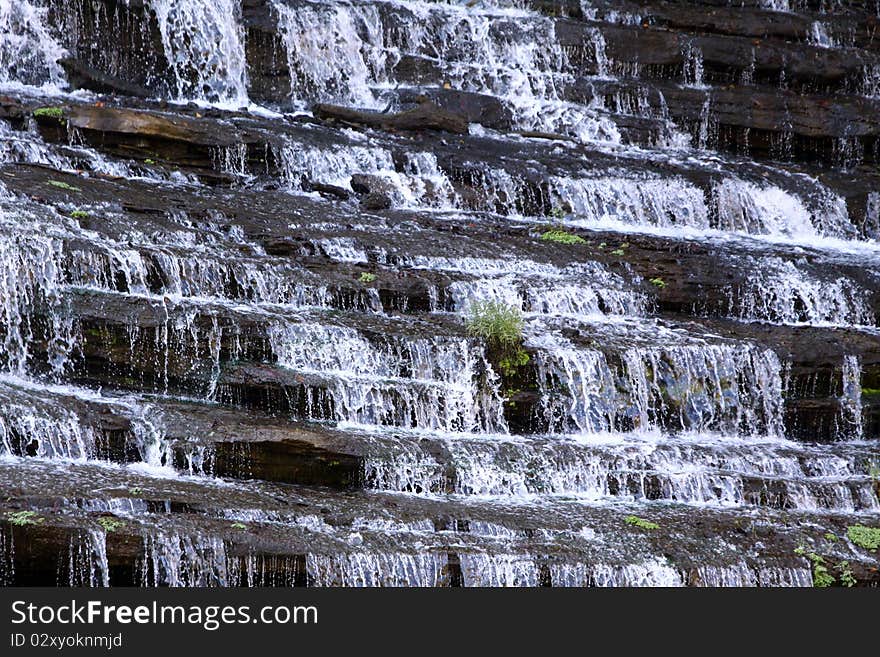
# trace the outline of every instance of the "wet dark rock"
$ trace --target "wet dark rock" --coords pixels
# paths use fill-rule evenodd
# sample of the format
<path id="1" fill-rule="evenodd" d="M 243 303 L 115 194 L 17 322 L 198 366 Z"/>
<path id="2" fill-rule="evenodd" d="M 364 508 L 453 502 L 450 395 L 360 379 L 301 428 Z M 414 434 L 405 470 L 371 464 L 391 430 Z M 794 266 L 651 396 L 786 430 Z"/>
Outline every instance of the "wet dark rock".
<path id="1" fill-rule="evenodd" d="M 367 210 L 375 211 L 389 209 L 392 205 L 392 199 L 387 194 L 380 192 L 371 192 L 362 197 L 360 203 L 363 208 Z"/>
<path id="2" fill-rule="evenodd" d="M 88 584 L 89 566 L 75 558 L 80 541 L 87 540 L 86 530 L 97 527 L 101 514 L 81 510 L 108 492 L 129 499 L 163 500 L 173 511 L 129 520 L 106 537 L 111 585 L 151 585 L 150 573 L 136 565 L 160 531 L 165 535 L 217 535 L 226 543 L 225 555 L 218 555 L 230 580 L 212 581 L 213 585 L 247 583 L 245 563 L 259 564 L 262 580 L 250 584 L 291 586 L 303 555 L 315 553 L 342 558 L 352 549 L 341 539 L 354 530 L 360 518 L 374 518 L 393 523 L 431 523 L 436 519 L 445 531 L 420 533 L 423 553 L 454 553 L 453 563 L 491 549 L 491 540 L 470 532 L 468 527 L 486 522 L 485 510 L 474 504 L 378 494 L 331 493 L 325 489 L 245 483 L 237 487 L 209 487 L 188 483 L 159 483 L 153 478 L 81 465 L 71 465 L 71 472 L 61 474 L 36 463 L 27 469 L 29 476 L 8 487 L 0 525 L 5 540 L 12 540 L 17 549 L 7 555 L 14 565 L 4 572 L 15 576 L 4 584 L 56 585 L 60 574 L 62 584 Z M 865 555 L 844 554 L 844 547 L 821 539 L 825 532 L 845 536 L 848 518 L 827 514 L 816 524 L 798 522 L 798 514 L 785 514 L 796 522 L 785 522 L 778 512 L 766 511 L 756 518 L 751 530 L 744 530 L 738 515 L 725 510 L 660 508 L 644 515 L 659 526 L 646 537 L 643 530 L 626 527 L 623 520 L 629 509 L 563 504 L 544 506 L 539 521 L 530 505 L 503 508 L 491 519 L 517 536 L 511 552 L 538 570 L 540 563 L 552 564 L 550 572 L 563 573 L 559 566 L 583 564 L 616 564 L 637 563 L 658 548 L 684 580 L 698 586 L 700 573 L 740 564 L 756 573 L 762 568 L 807 570 L 808 562 L 794 552 L 798 546 L 822 541 L 817 547 L 833 564 L 847 557 L 860 585 L 877 585 L 876 561 Z M 602 541 L 571 538 L 566 549 L 548 543 L 541 537 L 573 525 L 591 528 L 597 535 L 617 537 L 607 545 Z M 257 504 L 278 518 L 289 518 L 290 526 L 256 519 L 237 523 L 225 517 Z M 359 527 L 361 555 L 383 550 L 387 538 L 380 532 Z M 21 505 L 35 510 L 40 523 L 12 527 L 4 517 Z M 332 534 L 294 530 L 298 517 L 305 523 L 318 507 Z M 65 500 L 46 495 L 45 481 L 51 476 L 56 495 L 64 490 Z M 760 554 L 753 557 L 756 538 L 761 542 Z M 3 466 L 0 476 L 9 477 L 9 467 Z M 631 537 L 622 543 L 622 531 Z M 452 526 L 442 518 L 455 518 Z M 778 529 L 769 532 L 768 522 Z M 534 533 L 538 522 L 543 531 Z"/>
<path id="3" fill-rule="evenodd" d="M 70 58 L 63 58 L 58 62 L 64 67 L 71 87 L 90 90 L 99 93 L 105 93 L 144 98 L 148 98 L 153 95 L 151 91 L 91 67 L 76 59 Z"/>
<path id="4" fill-rule="evenodd" d="M 453 89 L 442 88 L 415 90 L 400 93 L 400 102 L 406 104 L 422 104 L 426 98 L 443 110 L 464 118 L 470 123 L 478 123 L 488 128 L 503 131 L 510 130 L 512 123 L 511 111 L 498 98 L 487 95 Z"/>
<path id="5" fill-rule="evenodd" d="M 315 116 L 326 121 L 331 120 L 347 125 L 357 125 L 397 131 L 422 131 L 427 130 L 449 132 L 457 134 L 466 134 L 468 130 L 468 122 L 464 116 L 446 110 L 426 99 L 414 108 L 397 113 L 382 113 L 359 110 L 341 106 L 318 104 L 312 108 Z"/>
<path id="6" fill-rule="evenodd" d="M 68 120 L 72 126 L 87 131 L 130 136 L 141 138 L 184 142 L 196 145 L 227 146 L 238 143 L 240 136 L 235 132 L 221 131 L 196 119 L 177 115 L 164 116 L 156 113 L 118 108 L 79 105 L 71 108 L 68 113 Z"/>
<path id="7" fill-rule="evenodd" d="M 863 81 L 864 66 L 873 66 L 879 59 L 859 49 L 847 50 L 825 48 L 808 44 L 730 36 L 684 34 L 666 29 L 645 28 L 640 25 L 614 25 L 559 20 L 556 24 L 556 34 L 562 44 L 573 47 L 590 41 L 591 31 L 599 29 L 606 43 L 606 53 L 612 68 L 628 73 L 628 67 L 637 67 L 640 79 L 678 77 L 684 81 L 683 70 L 687 63 L 689 49 L 700 54 L 705 82 L 724 84 L 739 83 L 746 74 L 752 83 L 777 83 L 782 79 L 801 90 L 842 91 L 858 90 Z"/>
<path id="8" fill-rule="evenodd" d="M 328 198 L 335 198 L 341 200 L 348 200 L 351 195 L 347 189 L 334 185 L 317 182 L 307 181 L 304 187 L 304 191 L 314 191 L 319 193 Z"/>

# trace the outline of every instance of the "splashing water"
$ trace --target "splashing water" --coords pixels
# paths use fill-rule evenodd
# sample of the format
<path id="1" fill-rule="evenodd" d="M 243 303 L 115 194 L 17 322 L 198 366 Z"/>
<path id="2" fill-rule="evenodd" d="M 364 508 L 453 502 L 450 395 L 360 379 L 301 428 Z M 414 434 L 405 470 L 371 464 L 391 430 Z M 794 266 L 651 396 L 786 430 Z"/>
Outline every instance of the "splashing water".
<path id="1" fill-rule="evenodd" d="M 496 381 L 481 351 L 465 339 L 398 339 L 390 336 L 376 345 L 354 330 L 340 327 L 297 325 L 275 326 L 270 339 L 280 364 L 305 375 L 314 375 L 325 379 L 332 396 L 337 419 L 360 424 L 386 424 L 452 431 L 494 431 L 505 430 Z"/>
<path id="2" fill-rule="evenodd" d="M 387 59 L 391 53 L 385 49 L 383 41 L 383 28 L 378 8 L 369 5 L 337 6 L 306 3 L 292 7 L 275 0 L 273 6 L 278 15 L 279 26 L 287 53 L 287 61 L 291 79 L 291 93 L 295 100 L 318 99 L 352 103 L 365 107 L 378 107 L 377 100 L 370 86 L 386 82 Z"/>
<path id="3" fill-rule="evenodd" d="M 441 586 L 445 581 L 446 555 L 430 553 L 422 554 L 385 553 L 379 554 L 362 552 L 329 556 L 310 554 L 306 556 L 306 568 L 313 586 L 373 587 L 377 586 L 390 587 L 407 586 L 427 587 Z"/>
<path id="4" fill-rule="evenodd" d="M 869 292 L 859 287 L 854 281 L 842 277 L 832 280 L 820 280 L 803 271 L 793 262 L 774 258 L 754 261 L 754 265 L 743 289 L 739 291 L 736 305 L 739 309 L 739 317 L 792 324 L 805 323 L 843 326 L 862 325 L 875 325 L 875 319 L 869 304 Z"/>
<path id="5" fill-rule="evenodd" d="M 200 100 L 229 106 L 235 109 L 248 106 L 247 73 L 243 30 L 241 22 L 241 4 L 232 0 L 213 0 L 209 2 L 194 0 L 149 0 L 149 4 L 156 16 L 164 50 L 174 79 L 175 90 L 178 100 Z"/>
<path id="6" fill-rule="evenodd" d="M 50 90 L 56 90 L 66 85 L 64 71 L 56 61 L 66 55 L 66 51 L 51 33 L 45 21 L 48 10 L 28 0 L 0 0 L 0 84 L 17 83 L 36 86 L 44 86 Z"/>
<path id="7" fill-rule="evenodd" d="M 308 96 L 352 103 L 371 108 L 381 107 L 380 96 L 395 80 L 396 67 L 405 58 L 437 67 L 451 87 L 479 93 L 494 93 L 512 108 L 519 129 L 567 132 L 585 140 L 620 142 L 620 134 L 612 121 L 592 109 L 564 102 L 562 90 L 572 73 L 564 51 L 556 39 L 553 20 L 531 16 L 527 22 L 514 20 L 524 13 L 513 10 L 499 14 L 452 5 L 425 3 L 383 3 L 379 6 L 359 5 L 326 6 L 310 3 L 290 7 L 276 0 L 274 4 L 285 45 L 294 99 Z M 600 75 L 605 75 L 608 67 L 603 44 L 593 44 Z M 602 34 L 593 30 L 593 39 Z"/>
<path id="8" fill-rule="evenodd" d="M 534 342 L 542 347 L 538 357 L 539 383 L 543 388 L 543 415 L 551 430 L 602 432 L 633 426 L 641 428 L 688 428 L 696 430 L 726 430 L 734 433 L 782 435 L 783 430 L 781 365 L 773 351 L 749 347 L 717 345 L 670 346 L 663 348 L 633 348 L 622 353 L 619 364 L 613 364 L 602 351 L 576 348 L 549 334 Z M 624 389 L 619 388 L 620 377 L 628 382 Z"/>
<path id="9" fill-rule="evenodd" d="M 863 411 L 861 395 L 861 366 L 860 359 L 853 355 L 846 355 L 841 368 L 841 385 L 840 408 L 837 419 L 838 426 L 836 434 L 839 439 L 852 440 L 861 440 L 863 436 Z"/>

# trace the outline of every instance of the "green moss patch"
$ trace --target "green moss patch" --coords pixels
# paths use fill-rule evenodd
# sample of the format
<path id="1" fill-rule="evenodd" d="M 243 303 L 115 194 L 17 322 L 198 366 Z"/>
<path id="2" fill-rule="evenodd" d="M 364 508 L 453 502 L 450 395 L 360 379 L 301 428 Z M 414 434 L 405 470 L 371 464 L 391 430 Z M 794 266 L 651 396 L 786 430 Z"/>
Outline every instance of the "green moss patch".
<path id="1" fill-rule="evenodd" d="M 544 232 L 541 237 L 541 241 L 547 241 L 555 243 L 570 245 L 579 244 L 585 244 L 586 240 L 577 235 L 561 230 L 555 229 Z"/>
<path id="2" fill-rule="evenodd" d="M 655 530 L 660 528 L 659 524 L 647 520 L 634 515 L 630 515 L 624 518 L 624 523 L 628 525 L 647 530 Z"/>
<path id="3" fill-rule="evenodd" d="M 43 107 L 36 109 L 33 113 L 34 117 L 39 118 L 51 119 L 60 121 L 64 119 L 64 113 L 62 107 Z"/>

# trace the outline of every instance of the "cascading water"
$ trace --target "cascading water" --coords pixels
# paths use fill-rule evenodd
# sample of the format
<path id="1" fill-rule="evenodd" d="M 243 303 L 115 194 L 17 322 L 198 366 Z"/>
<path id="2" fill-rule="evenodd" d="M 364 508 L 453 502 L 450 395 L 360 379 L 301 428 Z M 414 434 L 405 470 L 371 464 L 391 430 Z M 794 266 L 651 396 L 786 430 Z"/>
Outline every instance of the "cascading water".
<path id="1" fill-rule="evenodd" d="M 305 97 L 349 102 L 366 107 L 379 107 L 382 90 L 391 87 L 403 61 L 423 61 L 442 70 L 450 85 L 470 91 L 495 93 L 511 106 L 518 125 L 525 130 L 569 131 L 581 138 L 617 141 L 621 138 L 614 124 L 593 111 L 565 102 L 561 92 L 572 71 L 562 47 L 557 44 L 552 21 L 517 10 L 472 10 L 452 4 L 414 3 L 382 3 L 376 7 L 360 3 L 323 5 L 306 2 L 292 5 L 277 0 L 273 3 L 285 45 L 293 99 Z M 605 75 L 608 64 L 601 43 L 592 46 L 600 75 Z M 397 78 L 398 85 L 411 81 Z M 602 39 L 597 30 L 592 39 Z"/>
<path id="2" fill-rule="evenodd" d="M 340 420 L 360 424 L 385 424 L 451 431 L 503 431 L 505 427 L 494 375 L 483 354 L 465 339 L 443 341 L 410 339 L 399 342 L 392 337 L 386 344 L 375 346 L 351 329 L 287 325 L 274 328 L 269 335 L 276 355 L 283 366 L 302 374 L 327 378 L 336 416 Z"/>
<path id="3" fill-rule="evenodd" d="M 542 3 L 276 0 L 120 3 L 0 1 L 0 151 L 0 482 L 9 495 L 0 506 L 0 582 L 164 586 L 810 586 L 814 574 L 795 548 L 808 543 L 836 564 L 848 558 L 870 573 L 870 556 L 835 538 L 853 524 L 878 524 L 877 366 L 878 193 L 867 163 L 877 160 L 871 116 L 877 76 L 869 56 L 845 67 L 847 80 L 805 84 L 794 62 L 802 47 L 823 62 L 854 46 L 833 7 L 819 21 L 801 6 L 765 1 L 763 10 L 804 13 L 806 30 L 795 45 L 772 35 L 750 44 L 751 61 L 738 68 L 719 55 L 729 35 L 657 27 L 651 6 L 548 10 Z M 148 96 L 122 63 L 139 60 L 112 39 L 84 45 L 89 15 L 107 11 L 117 29 L 138 29 L 148 87 L 169 98 L 129 100 L 124 93 Z M 790 93 L 783 112 L 774 107 L 776 76 L 782 89 L 806 89 L 798 103 L 863 103 L 850 132 L 830 134 L 834 116 L 802 114 Z M 487 306 L 507 310 L 523 333 L 510 344 L 475 335 L 469 320 Z M 418 104 L 420 111 L 467 115 L 453 134 L 394 123 Z M 36 567 L 23 554 L 34 526 L 51 527 L 57 561 Z M 316 102 L 346 106 L 333 121 L 312 110 Z M 86 50 L 106 48 L 107 71 Z M 760 550 L 742 520 L 763 531 Z M 695 545 L 693 526 L 712 528 Z M 736 107 L 743 87 L 752 105 Z M 784 54 L 769 58 L 763 40 Z"/>
<path id="4" fill-rule="evenodd" d="M 826 323 L 839 326 L 858 325 L 873 325 L 877 323 L 869 304 L 869 293 L 847 278 L 839 278 L 832 280 L 819 280 L 800 270 L 795 263 L 778 259 L 760 260 L 760 266 L 755 267 L 742 289 L 734 293 L 741 318 L 786 323 Z"/>
<path id="5" fill-rule="evenodd" d="M 275 0 L 273 7 L 278 16 L 280 32 L 283 37 L 291 79 L 291 94 L 295 100 L 314 98 L 348 102 L 367 107 L 377 105 L 371 87 L 386 82 L 387 60 L 390 55 L 384 45 L 383 25 L 378 8 L 367 5 L 325 5 L 309 2 L 291 6 Z"/>
<path id="6" fill-rule="evenodd" d="M 67 53 L 52 34 L 46 23 L 47 8 L 29 0 L 3 0 L 0 4 L 0 84 L 18 83 L 36 86 L 45 86 L 56 89 L 65 85 L 66 81 L 63 70 L 57 61 Z"/>
<path id="7" fill-rule="evenodd" d="M 164 51 L 174 77 L 174 89 L 178 100 L 200 100 L 227 105 L 236 108 L 248 105 L 247 70 L 244 36 L 240 17 L 241 5 L 233 0 L 215 0 L 211 2 L 159 0 L 149 0 L 149 5 L 156 17 Z"/>
<path id="8" fill-rule="evenodd" d="M 591 432 L 607 431 L 630 425 L 641 428 L 685 429 L 702 431 L 719 430 L 737 433 L 778 435 L 782 433 L 782 384 L 780 363 L 773 351 L 716 345 L 695 345 L 629 349 L 620 355 L 620 365 L 612 364 L 602 351 L 579 349 L 548 336 L 541 345 L 544 351 L 538 363 L 538 380 L 544 391 L 543 414 L 551 430 Z M 626 387 L 620 390 L 620 379 L 626 382 Z"/>

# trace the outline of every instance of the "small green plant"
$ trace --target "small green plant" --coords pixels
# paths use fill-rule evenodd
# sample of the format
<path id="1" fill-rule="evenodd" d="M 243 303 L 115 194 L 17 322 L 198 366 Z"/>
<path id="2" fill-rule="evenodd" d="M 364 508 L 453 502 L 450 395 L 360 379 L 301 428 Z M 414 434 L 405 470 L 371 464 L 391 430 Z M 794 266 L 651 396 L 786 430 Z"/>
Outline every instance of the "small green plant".
<path id="1" fill-rule="evenodd" d="M 511 387 L 504 390 L 503 394 L 506 404 L 511 408 L 516 408 L 517 406 L 516 402 L 513 399 L 513 397 L 520 393 L 522 389 Z"/>
<path id="2" fill-rule="evenodd" d="M 603 249 L 607 247 L 607 243 L 605 242 L 601 242 L 598 246 L 599 249 Z"/>
<path id="3" fill-rule="evenodd" d="M 150 158 L 146 158 L 144 161 L 145 164 L 150 165 L 155 165 L 156 161 Z"/>
<path id="4" fill-rule="evenodd" d="M 569 245 L 581 244 L 585 244 L 586 240 L 579 236 L 559 229 L 552 229 L 543 233 L 540 240 Z"/>
<path id="5" fill-rule="evenodd" d="M 125 526 L 125 522 L 117 518 L 110 516 L 101 516 L 97 521 L 99 525 L 103 528 L 106 533 L 111 533 L 116 531 Z"/>
<path id="6" fill-rule="evenodd" d="M 839 540 L 836 534 L 829 532 L 828 532 L 824 534 L 824 538 L 829 541 L 832 542 L 836 542 Z"/>
<path id="7" fill-rule="evenodd" d="M 39 118 L 51 118 L 59 121 L 64 119 L 64 114 L 62 108 L 58 107 L 42 107 L 34 110 L 33 115 Z"/>
<path id="8" fill-rule="evenodd" d="M 647 520 L 634 515 L 630 515 L 623 519 L 625 524 L 646 530 L 655 530 L 660 528 L 659 524 Z"/>
<path id="9" fill-rule="evenodd" d="M 488 356 L 503 377 L 509 378 L 515 376 L 519 368 L 527 364 L 530 359 L 528 353 L 522 348 L 524 323 L 521 311 L 518 307 L 491 300 L 478 300 L 471 304 L 467 327 L 469 334 L 484 339 L 488 346 Z"/>
<path id="10" fill-rule="evenodd" d="M 136 486 L 137 487 L 133 487 L 129 488 L 129 494 L 136 496 L 138 496 L 142 495 L 143 491 L 141 488 Z"/>
<path id="11" fill-rule="evenodd" d="M 19 511 L 17 512 L 11 512 L 6 514 L 6 518 L 10 524 L 20 527 L 34 525 L 44 522 L 45 519 L 41 517 L 34 511 Z"/>
<path id="12" fill-rule="evenodd" d="M 501 373 L 505 376 L 510 377 L 515 375 L 519 367 L 527 365 L 530 360 L 529 354 L 520 347 L 510 354 L 499 359 L 498 364 Z"/>
<path id="13" fill-rule="evenodd" d="M 90 216 L 88 212 L 80 210 L 75 210 L 71 212 L 70 216 L 75 219 L 86 219 Z"/>
<path id="14" fill-rule="evenodd" d="M 834 577 L 830 572 L 825 564 L 824 558 L 815 553 L 810 553 L 805 556 L 813 564 L 813 585 L 817 588 L 826 588 L 832 586 L 836 581 Z"/>
<path id="15" fill-rule="evenodd" d="M 554 206 L 550 211 L 549 216 L 559 219 L 563 218 L 566 214 L 564 209 L 559 206 Z"/>
<path id="16" fill-rule="evenodd" d="M 864 395 L 880 395 L 880 388 L 861 387 L 861 393 Z"/>
<path id="17" fill-rule="evenodd" d="M 57 181 L 51 180 L 53 181 L 48 181 L 48 184 L 54 187 L 70 191 L 80 191 L 79 188 L 73 186 L 69 184 L 62 181 Z"/>
<path id="18" fill-rule="evenodd" d="M 619 256 L 623 256 L 625 253 L 623 249 L 618 248 L 612 251 L 611 252 L 612 255 Z"/>
<path id="19" fill-rule="evenodd" d="M 468 332 L 472 335 L 486 340 L 493 347 L 506 349 L 518 347 L 523 338 L 523 321 L 522 314 L 519 308 L 490 300 L 476 301 L 471 304 L 470 313 L 467 323 Z"/>
<path id="20" fill-rule="evenodd" d="M 836 567 L 840 574 L 840 581 L 842 585 L 849 588 L 855 586 L 857 582 L 848 562 L 844 560 L 838 563 Z"/>
<path id="21" fill-rule="evenodd" d="M 852 543 L 867 550 L 876 551 L 880 546 L 880 528 L 873 528 L 862 525 L 855 525 L 847 527 L 847 536 Z"/>
<path id="22" fill-rule="evenodd" d="M 241 522 L 234 522 L 236 523 L 232 523 L 231 527 L 232 529 L 241 530 L 246 530 L 247 528 L 245 524 Z"/>
<path id="23" fill-rule="evenodd" d="M 649 280 L 651 284 L 661 289 L 665 288 L 667 285 L 663 279 L 659 277 L 656 277 Z"/>
<path id="24" fill-rule="evenodd" d="M 364 272 L 360 274 L 359 281 L 360 283 L 367 284 L 371 283 L 375 281 L 377 277 L 374 273 Z"/>

